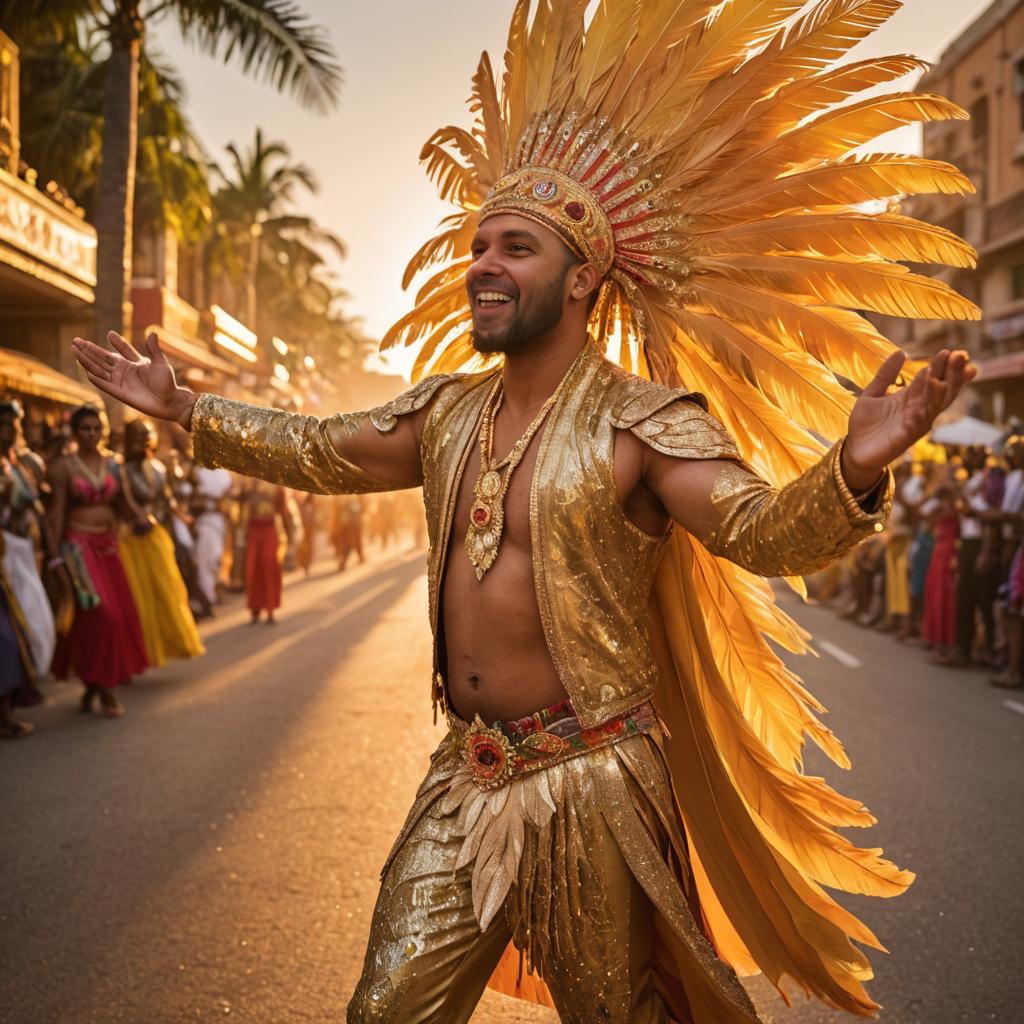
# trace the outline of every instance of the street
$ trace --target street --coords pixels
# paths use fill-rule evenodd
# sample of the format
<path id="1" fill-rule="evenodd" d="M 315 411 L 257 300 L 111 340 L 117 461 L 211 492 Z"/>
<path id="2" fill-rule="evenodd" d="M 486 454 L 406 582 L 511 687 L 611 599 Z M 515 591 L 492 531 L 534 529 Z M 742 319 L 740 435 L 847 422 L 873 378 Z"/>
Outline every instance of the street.
<path id="1" fill-rule="evenodd" d="M 266 1024 L 339 1023 L 357 978 L 377 886 L 377 874 L 442 729 L 431 724 L 429 688 L 430 649 L 422 552 L 404 551 L 339 575 L 320 564 L 310 578 L 289 577 L 279 624 L 251 626 L 238 600 L 202 629 L 208 655 L 145 675 L 123 694 L 129 714 L 122 720 L 86 719 L 77 712 L 78 686 L 49 683 L 50 705 L 25 713 L 38 726 L 35 737 L 2 745 L 1 925 L 4 953 L 0 1016 L 4 1024 L 167 1024 L 224 1019 Z M 881 821 L 857 843 L 884 846 L 889 857 L 920 876 L 908 893 L 897 900 L 842 899 L 876 931 L 892 955 L 871 954 L 877 976 L 871 987 L 886 1024 L 1019 1021 L 1024 903 L 1020 897 L 1020 813 L 1024 805 L 1024 695 L 990 688 L 983 674 L 929 668 L 920 652 L 784 595 L 779 598 L 817 638 L 821 657 L 797 659 L 807 686 L 832 710 L 826 721 L 845 743 L 855 766 L 848 776 L 810 751 L 807 768 L 865 802 Z M 789 1012 L 762 978 L 749 983 L 767 1023 L 810 1024 L 851 1019 L 800 999 Z M 474 1022 L 554 1022 L 555 1013 L 487 993 Z"/>

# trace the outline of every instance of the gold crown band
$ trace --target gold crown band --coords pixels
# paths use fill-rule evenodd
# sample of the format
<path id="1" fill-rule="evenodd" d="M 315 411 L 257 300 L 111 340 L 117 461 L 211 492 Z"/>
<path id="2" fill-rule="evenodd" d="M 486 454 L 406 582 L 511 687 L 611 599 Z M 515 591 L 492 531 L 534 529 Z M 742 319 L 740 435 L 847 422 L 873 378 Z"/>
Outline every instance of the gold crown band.
<path id="1" fill-rule="evenodd" d="M 606 213 L 590 190 L 567 175 L 549 168 L 528 166 L 505 175 L 494 184 L 480 210 L 480 221 L 499 213 L 512 213 L 526 217 L 556 232 L 579 257 L 595 265 L 603 277 L 610 270 L 614 257 L 614 235 Z"/>

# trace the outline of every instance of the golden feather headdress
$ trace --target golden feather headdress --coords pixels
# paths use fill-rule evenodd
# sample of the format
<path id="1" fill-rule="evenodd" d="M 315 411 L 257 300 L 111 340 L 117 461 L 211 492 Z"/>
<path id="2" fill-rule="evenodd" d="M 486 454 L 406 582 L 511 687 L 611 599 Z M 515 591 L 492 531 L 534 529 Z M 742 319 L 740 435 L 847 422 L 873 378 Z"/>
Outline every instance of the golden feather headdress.
<path id="1" fill-rule="evenodd" d="M 926 67 L 905 54 L 839 64 L 835 62 L 900 8 L 900 0 L 821 0 L 810 5 L 800 0 L 601 0 L 587 23 L 588 0 L 517 0 L 512 18 L 500 89 L 486 52 L 473 78 L 470 109 L 477 117 L 471 131 L 451 126 L 437 130 L 420 154 L 443 197 L 459 207 L 409 262 L 403 284 L 437 264 L 444 265 L 419 288 L 415 308 L 388 330 L 381 347 L 422 342 L 413 375 L 474 367 L 470 312 L 463 282 L 479 217 L 511 207 L 558 230 L 572 248 L 607 272 L 591 324 L 596 337 L 620 341 L 618 359 L 632 371 L 703 392 L 759 469 L 780 483 L 800 470 L 820 448 L 807 428 L 826 436 L 842 434 L 851 400 L 836 375 L 863 386 L 892 348 L 860 311 L 924 318 L 978 318 L 979 310 L 942 281 L 908 271 L 904 261 L 973 266 L 972 247 L 947 230 L 872 205 L 909 193 L 974 191 L 969 179 L 950 164 L 890 153 L 857 153 L 858 147 L 895 127 L 967 115 L 939 95 L 870 91 Z"/>
<path id="2" fill-rule="evenodd" d="M 628 370 L 702 392 L 749 464 L 777 485 L 792 479 L 823 453 L 820 440 L 845 434 L 852 396 L 838 378 L 864 386 L 893 348 L 861 313 L 928 318 L 977 319 L 979 310 L 940 280 L 909 271 L 906 262 L 973 266 L 976 253 L 954 233 L 897 213 L 892 200 L 911 193 L 973 193 L 970 180 L 949 163 L 858 148 L 890 130 L 912 123 L 966 117 L 965 111 L 939 96 L 876 90 L 926 66 L 905 54 L 836 63 L 900 8 L 898 0 L 601 0 L 588 18 L 589 0 L 517 0 L 512 18 L 500 90 L 487 55 L 482 56 L 472 86 L 473 129 L 442 128 L 425 145 L 422 156 L 443 197 L 459 207 L 410 261 L 403 283 L 442 263 L 420 288 L 414 309 L 390 328 L 382 346 L 421 343 L 413 375 L 477 368 L 464 278 L 479 217 L 506 209 L 542 220 L 605 274 L 590 328 Z M 828 895 L 822 886 L 877 896 L 896 896 L 913 880 L 873 849 L 859 849 L 835 828 L 873 824 L 868 809 L 802 772 L 806 736 L 841 767 L 850 767 L 842 745 L 816 716 L 825 710 L 784 665 L 768 641 L 795 653 L 809 650 L 808 635 L 777 608 L 767 583 L 709 553 L 683 530 L 674 530 L 659 570 L 649 623 L 660 670 L 656 702 L 673 735 L 666 754 L 677 784 L 703 920 L 720 955 L 744 974 L 760 970 L 781 990 L 785 978 L 834 1007 L 865 1015 L 877 1008 L 862 986 L 871 966 L 850 939 L 882 949 L 874 934 Z M 544 987 L 517 980 L 513 964 L 498 986 L 544 999 Z"/>

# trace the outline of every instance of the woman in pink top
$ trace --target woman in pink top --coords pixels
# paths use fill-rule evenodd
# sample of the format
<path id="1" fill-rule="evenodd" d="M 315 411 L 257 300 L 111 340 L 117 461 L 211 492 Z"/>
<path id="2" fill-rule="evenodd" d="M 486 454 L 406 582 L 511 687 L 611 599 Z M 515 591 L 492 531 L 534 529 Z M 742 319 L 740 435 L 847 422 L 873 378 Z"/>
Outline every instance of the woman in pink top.
<path id="1" fill-rule="evenodd" d="M 121 561 L 116 530 L 115 504 L 121 492 L 120 471 L 114 456 L 100 449 L 104 429 L 97 409 L 85 405 L 72 413 L 71 426 L 76 445 L 75 452 L 56 459 L 49 467 L 53 496 L 49 519 L 52 549 L 61 551 L 60 561 L 70 576 L 76 603 L 73 627 L 56 660 L 55 673 L 65 679 L 71 670 L 86 686 L 81 703 L 83 712 L 89 712 L 98 696 L 106 717 L 118 717 L 125 712 L 114 690 L 147 666 L 139 618 Z"/>

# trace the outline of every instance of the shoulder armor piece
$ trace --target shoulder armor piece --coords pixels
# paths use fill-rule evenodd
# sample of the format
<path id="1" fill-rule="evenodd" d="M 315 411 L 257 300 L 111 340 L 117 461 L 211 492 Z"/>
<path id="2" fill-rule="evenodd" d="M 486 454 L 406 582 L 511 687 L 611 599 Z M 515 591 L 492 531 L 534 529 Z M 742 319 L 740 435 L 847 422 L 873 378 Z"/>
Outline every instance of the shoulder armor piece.
<path id="1" fill-rule="evenodd" d="M 423 408 L 443 385 L 467 375 L 461 374 L 430 375 L 385 405 L 372 410 L 367 414 L 373 426 L 382 433 L 387 433 L 394 429 L 400 416 L 410 414 Z"/>
<path id="2" fill-rule="evenodd" d="M 696 459 L 740 459 L 734 441 L 719 421 L 707 411 L 707 404 L 703 395 L 655 382 L 620 371 L 612 388 L 610 414 L 613 425 L 620 429 L 628 429 L 638 438 L 659 452 L 673 457 Z"/>

